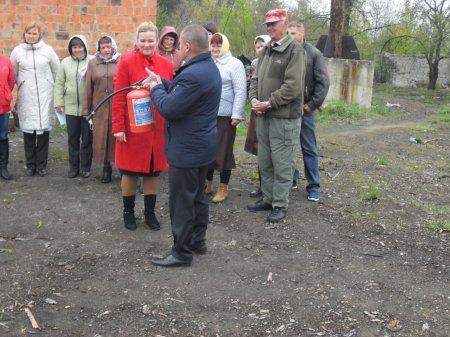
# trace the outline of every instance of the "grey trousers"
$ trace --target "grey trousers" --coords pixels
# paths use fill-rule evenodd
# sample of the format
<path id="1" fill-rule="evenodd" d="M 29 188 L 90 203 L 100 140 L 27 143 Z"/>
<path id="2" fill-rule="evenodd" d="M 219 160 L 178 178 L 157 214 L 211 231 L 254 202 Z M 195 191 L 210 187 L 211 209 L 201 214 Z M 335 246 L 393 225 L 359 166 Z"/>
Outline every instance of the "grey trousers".
<path id="1" fill-rule="evenodd" d="M 261 186 L 263 194 L 263 200 L 267 203 L 272 204 L 272 207 L 288 207 L 289 199 L 289 194 L 292 184 L 293 169 L 292 162 L 297 153 L 299 142 L 301 118 L 294 119 L 272 118 L 257 116 L 256 129 L 258 144 L 258 161 L 261 177 Z"/>

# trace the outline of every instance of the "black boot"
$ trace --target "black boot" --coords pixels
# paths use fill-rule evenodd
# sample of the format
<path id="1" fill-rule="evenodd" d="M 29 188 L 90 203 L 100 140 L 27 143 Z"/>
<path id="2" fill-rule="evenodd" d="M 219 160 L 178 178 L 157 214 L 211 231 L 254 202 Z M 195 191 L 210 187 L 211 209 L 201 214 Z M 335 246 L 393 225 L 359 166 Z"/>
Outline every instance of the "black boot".
<path id="1" fill-rule="evenodd" d="M 112 178 L 112 168 L 110 164 L 111 163 L 105 163 L 103 167 L 103 174 L 101 180 L 102 183 L 107 183 L 111 182 Z"/>
<path id="2" fill-rule="evenodd" d="M 123 196 L 123 203 L 124 205 L 123 216 L 125 227 L 130 230 L 136 230 L 137 228 L 134 211 L 135 203 L 135 197 L 134 195 L 132 196 Z"/>
<path id="3" fill-rule="evenodd" d="M 144 203 L 145 209 L 144 213 L 145 217 L 145 221 L 151 230 L 160 230 L 160 224 L 157 218 L 156 217 L 155 213 L 156 195 L 152 194 L 153 195 L 144 195 Z"/>
<path id="4" fill-rule="evenodd" d="M 3 179 L 8 180 L 12 179 L 12 177 L 9 173 L 7 169 L 8 162 L 9 158 L 9 144 L 8 139 L 4 139 L 6 140 L 0 140 L 0 174 Z"/>

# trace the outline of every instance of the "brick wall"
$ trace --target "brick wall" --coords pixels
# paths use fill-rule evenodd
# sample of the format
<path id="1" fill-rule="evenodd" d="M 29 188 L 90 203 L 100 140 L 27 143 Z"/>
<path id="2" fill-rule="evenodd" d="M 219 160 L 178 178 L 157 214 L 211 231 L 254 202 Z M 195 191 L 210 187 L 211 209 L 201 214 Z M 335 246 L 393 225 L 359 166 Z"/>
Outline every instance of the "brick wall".
<path id="1" fill-rule="evenodd" d="M 156 23 L 157 0 L 0 0 L 0 25 L 1 29 L 0 52 L 6 56 L 9 56 L 13 48 L 23 41 L 22 36 L 24 25 L 32 21 L 38 22 L 43 30 L 43 40 L 54 48 L 58 55 L 62 58 L 68 56 L 67 45 L 69 37 L 78 34 L 85 35 L 88 40 L 90 54 L 95 54 L 95 41 L 99 38 L 101 33 L 105 33 L 111 36 L 116 40 L 120 53 L 133 49 L 136 28 L 143 21 L 151 21 Z"/>

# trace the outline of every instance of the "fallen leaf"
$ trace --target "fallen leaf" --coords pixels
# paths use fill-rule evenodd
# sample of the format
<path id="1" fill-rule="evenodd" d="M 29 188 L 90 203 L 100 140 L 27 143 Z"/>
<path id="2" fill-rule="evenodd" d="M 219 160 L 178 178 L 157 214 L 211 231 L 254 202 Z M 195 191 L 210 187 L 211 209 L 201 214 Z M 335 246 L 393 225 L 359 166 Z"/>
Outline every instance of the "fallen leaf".
<path id="1" fill-rule="evenodd" d="M 75 268 L 75 264 L 68 264 L 64 265 L 64 267 L 65 271 L 69 271 L 74 269 Z"/>
<path id="2" fill-rule="evenodd" d="M 47 304 L 56 305 L 57 303 L 56 301 L 50 298 L 46 298 L 45 301 Z"/>

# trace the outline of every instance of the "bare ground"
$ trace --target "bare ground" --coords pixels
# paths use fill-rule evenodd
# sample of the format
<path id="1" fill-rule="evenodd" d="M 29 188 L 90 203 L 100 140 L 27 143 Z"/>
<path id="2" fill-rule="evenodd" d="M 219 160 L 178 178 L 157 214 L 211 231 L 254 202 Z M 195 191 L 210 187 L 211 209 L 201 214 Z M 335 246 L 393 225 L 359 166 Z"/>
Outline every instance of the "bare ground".
<path id="1" fill-rule="evenodd" d="M 450 335 L 450 271 L 448 234 L 430 228 L 432 223 L 450 221 L 450 141 L 448 125 L 435 126 L 432 132 L 417 129 L 417 124 L 429 123 L 432 110 L 429 106 L 394 97 L 379 98 L 400 103 L 401 118 L 387 122 L 369 122 L 335 128 L 319 128 L 318 135 L 321 156 L 320 169 L 322 184 L 321 202 L 307 202 L 305 190 L 292 191 L 288 219 L 279 225 L 265 222 L 267 214 L 247 212 L 246 205 L 252 201 L 247 195 L 257 184 L 248 177 L 255 168 L 255 160 L 241 151 L 242 146 L 237 144 L 239 166 L 232 174 L 230 198 L 220 205 L 211 204 L 207 255 L 196 256 L 192 267 L 166 270 L 149 265 L 150 258 L 167 252 L 172 240 L 168 215 L 167 174 L 162 175 L 161 192 L 156 203 L 163 230 L 151 233 L 143 223 L 143 197 L 139 195 L 136 202 L 140 218 L 137 231 L 127 231 L 122 224 L 119 176 L 110 184 L 100 184 L 101 167 L 95 166 L 92 178 L 67 179 L 66 139 L 64 132 L 53 132 L 48 175 L 44 178 L 25 176 L 21 135 L 18 131 L 11 134 L 11 157 L 10 170 L 15 176 L 13 181 L 0 181 L 0 336 L 125 336 L 368 336 L 434 336 L 445 337 Z M 33 329 L 24 310 L 30 308 L 42 329 Z M 407 140 L 412 136 L 422 136 L 426 144 L 412 144 Z"/>

